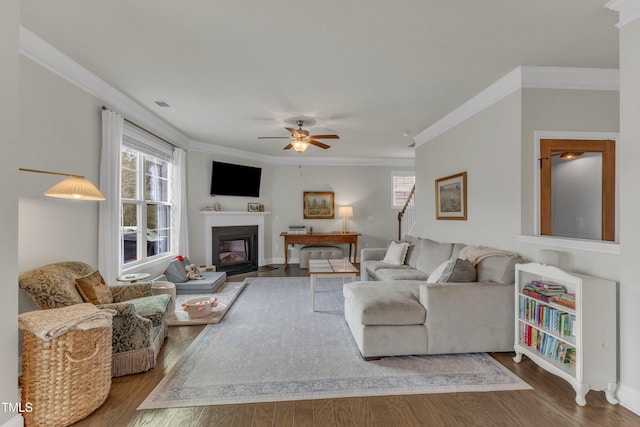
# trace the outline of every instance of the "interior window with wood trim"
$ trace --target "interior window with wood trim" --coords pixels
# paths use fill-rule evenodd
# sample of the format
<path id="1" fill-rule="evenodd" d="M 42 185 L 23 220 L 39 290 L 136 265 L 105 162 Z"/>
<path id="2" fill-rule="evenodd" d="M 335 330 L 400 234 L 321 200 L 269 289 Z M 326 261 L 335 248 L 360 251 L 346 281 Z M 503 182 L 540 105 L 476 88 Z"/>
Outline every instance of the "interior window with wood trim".
<path id="1" fill-rule="evenodd" d="M 606 140 L 540 139 L 540 235 L 609 241 L 615 241 L 615 140 Z"/>

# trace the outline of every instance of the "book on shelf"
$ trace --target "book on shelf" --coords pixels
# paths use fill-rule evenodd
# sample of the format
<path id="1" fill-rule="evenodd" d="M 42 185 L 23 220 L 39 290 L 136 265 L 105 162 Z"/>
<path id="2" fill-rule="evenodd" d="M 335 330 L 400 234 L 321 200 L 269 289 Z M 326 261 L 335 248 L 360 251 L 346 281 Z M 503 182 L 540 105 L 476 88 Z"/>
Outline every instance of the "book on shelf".
<path id="1" fill-rule="evenodd" d="M 560 294 L 566 293 L 566 289 L 562 286 L 558 284 L 559 288 L 553 287 L 549 287 L 542 284 L 537 284 L 540 282 L 531 282 L 524 285 L 522 289 L 527 289 L 545 296 L 562 295 Z"/>
<path id="2" fill-rule="evenodd" d="M 561 308 L 552 307 L 545 304 L 538 303 L 537 301 L 521 296 L 519 303 L 519 310 L 520 318 L 524 320 L 565 336 L 575 336 L 575 323 L 576 317 L 574 314 L 563 311 Z"/>
<path id="3" fill-rule="evenodd" d="M 555 296 L 553 300 L 553 302 L 575 309 L 576 307 L 575 294 L 573 294 L 563 293 L 563 294 Z"/>
<path id="4" fill-rule="evenodd" d="M 521 329 L 521 343 L 529 347 L 533 348 L 542 355 L 557 363 L 575 365 L 575 360 L 576 348 L 557 338 L 535 328 L 530 325 L 524 325 Z"/>

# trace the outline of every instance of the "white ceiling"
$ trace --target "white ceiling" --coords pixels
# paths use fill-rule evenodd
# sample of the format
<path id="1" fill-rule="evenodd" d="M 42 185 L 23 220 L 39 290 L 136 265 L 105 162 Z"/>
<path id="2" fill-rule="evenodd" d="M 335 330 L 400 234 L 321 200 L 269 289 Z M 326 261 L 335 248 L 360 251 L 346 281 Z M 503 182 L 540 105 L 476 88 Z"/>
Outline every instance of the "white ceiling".
<path id="1" fill-rule="evenodd" d="M 166 121 L 192 140 L 273 156 L 298 156 L 293 150 L 282 151 L 287 140 L 258 140 L 257 136 L 288 136 L 284 126 L 292 126 L 299 117 L 308 120 L 311 133 L 339 133 L 341 140 L 324 140 L 333 147 L 327 151 L 311 146 L 303 156 L 314 156 L 403 159 L 413 157 L 412 137 L 519 65 L 618 68 L 618 44 L 617 13 L 604 8 L 605 0 L 322 0 L 318 1 L 298 0 L 21 0 L 21 21 L 22 25 Z M 179 111 L 165 112 L 153 103 L 161 99 Z"/>

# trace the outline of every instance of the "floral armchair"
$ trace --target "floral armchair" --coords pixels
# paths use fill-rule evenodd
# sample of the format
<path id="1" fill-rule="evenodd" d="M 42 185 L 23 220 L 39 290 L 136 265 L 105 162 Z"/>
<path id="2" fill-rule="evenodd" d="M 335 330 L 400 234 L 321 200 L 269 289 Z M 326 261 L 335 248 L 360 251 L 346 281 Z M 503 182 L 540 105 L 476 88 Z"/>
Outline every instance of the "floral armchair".
<path id="1" fill-rule="evenodd" d="M 167 334 L 166 317 L 171 299 L 170 295 L 151 295 L 151 283 L 139 283 L 123 285 L 107 286 L 97 270 L 87 264 L 80 262 L 62 262 L 47 265 L 24 272 L 19 277 L 19 287 L 26 291 L 39 309 L 57 308 L 87 302 L 88 298 L 100 308 L 116 309 L 117 313 L 113 318 L 112 350 L 112 377 L 148 371 L 155 366 L 157 356 Z M 102 283 L 93 283 L 98 287 L 81 287 L 89 280 L 97 281 Z M 89 294 L 93 288 L 100 290 L 96 293 Z"/>

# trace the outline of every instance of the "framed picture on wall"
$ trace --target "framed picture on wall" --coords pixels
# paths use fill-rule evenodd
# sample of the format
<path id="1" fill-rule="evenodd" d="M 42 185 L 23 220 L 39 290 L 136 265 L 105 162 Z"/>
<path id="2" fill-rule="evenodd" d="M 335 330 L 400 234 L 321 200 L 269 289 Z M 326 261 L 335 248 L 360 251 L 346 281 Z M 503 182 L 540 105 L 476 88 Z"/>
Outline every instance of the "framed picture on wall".
<path id="1" fill-rule="evenodd" d="M 436 219 L 441 220 L 467 220 L 467 172 L 457 174 L 435 180 L 436 210 Z"/>
<path id="2" fill-rule="evenodd" d="M 304 219 L 334 219 L 334 192 L 303 192 L 303 215 Z"/>

